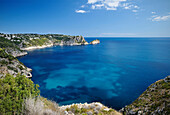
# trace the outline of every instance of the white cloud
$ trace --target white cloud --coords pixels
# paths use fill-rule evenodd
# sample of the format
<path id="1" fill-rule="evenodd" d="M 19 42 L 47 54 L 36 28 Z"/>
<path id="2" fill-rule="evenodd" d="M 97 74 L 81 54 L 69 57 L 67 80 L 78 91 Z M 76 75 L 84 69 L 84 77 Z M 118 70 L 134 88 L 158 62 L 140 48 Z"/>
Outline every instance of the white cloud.
<path id="1" fill-rule="evenodd" d="M 112 7 L 114 8 L 106 7 L 107 10 L 117 10 L 117 8 L 116 8 Z"/>
<path id="2" fill-rule="evenodd" d="M 155 21 L 166 21 L 170 19 L 170 15 L 161 16 L 157 15 L 152 15 L 154 16 L 151 16 L 150 20 Z"/>
<path id="3" fill-rule="evenodd" d="M 127 3 L 125 3 L 121 6 L 125 9 L 128 10 L 132 10 L 132 12 L 137 12 L 139 10 L 137 9 L 141 9 L 136 5 L 131 4 Z"/>
<path id="4" fill-rule="evenodd" d="M 138 6 L 131 3 L 128 3 L 128 0 L 87 0 L 87 3 L 85 5 L 79 6 L 82 8 L 89 8 L 94 10 L 95 9 L 100 9 L 113 10 L 117 10 L 118 8 L 122 8 L 127 10 L 131 10 L 133 12 L 138 12 L 136 11 L 140 8 Z"/>
<path id="5" fill-rule="evenodd" d="M 121 2 L 125 2 L 128 0 L 88 0 L 87 4 L 93 5 L 90 7 L 93 9 L 99 9 L 103 7 L 104 8 L 107 10 L 116 10 L 117 8 L 118 7 L 119 7 Z"/>
<path id="6" fill-rule="evenodd" d="M 86 13 L 88 11 L 82 10 L 77 10 L 74 12 L 79 13 Z"/>
<path id="7" fill-rule="evenodd" d="M 93 4 L 91 8 L 94 9 L 100 9 L 105 5 L 103 4 L 94 4 L 94 6 Z"/>
<path id="8" fill-rule="evenodd" d="M 101 0 L 88 0 L 88 4 L 93 4 Z"/>
<path id="9" fill-rule="evenodd" d="M 156 12 L 151 12 L 152 14 L 156 14 Z"/>

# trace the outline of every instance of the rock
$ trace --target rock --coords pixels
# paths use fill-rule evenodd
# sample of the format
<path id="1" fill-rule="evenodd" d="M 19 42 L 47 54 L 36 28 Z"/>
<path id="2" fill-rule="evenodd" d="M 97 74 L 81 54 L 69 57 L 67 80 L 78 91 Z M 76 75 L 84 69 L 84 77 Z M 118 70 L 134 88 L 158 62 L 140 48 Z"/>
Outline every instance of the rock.
<path id="1" fill-rule="evenodd" d="M 88 110 L 87 115 L 93 115 L 93 112 L 89 111 Z"/>
<path id="2" fill-rule="evenodd" d="M 100 42 L 101 41 L 97 39 L 92 41 L 91 40 L 90 44 L 99 44 Z"/>
<path id="3" fill-rule="evenodd" d="M 99 113 L 99 111 L 95 109 L 94 108 L 94 113 L 97 114 Z"/>
<path id="4" fill-rule="evenodd" d="M 63 114 L 68 115 L 68 112 L 66 111 L 63 112 L 65 113 Z"/>
<path id="5" fill-rule="evenodd" d="M 129 112 L 130 115 L 135 115 L 137 113 L 131 110 Z"/>
<path id="6" fill-rule="evenodd" d="M 164 79 L 165 82 L 170 82 L 170 75 L 165 78 Z"/>
<path id="7" fill-rule="evenodd" d="M 138 111 L 138 115 L 141 115 L 142 113 L 142 111 Z"/>
<path id="8" fill-rule="evenodd" d="M 33 70 L 31 68 L 27 68 L 27 71 L 31 72 Z"/>
<path id="9" fill-rule="evenodd" d="M 109 111 L 111 109 L 108 108 L 106 108 L 102 110 L 106 111 Z"/>
<path id="10" fill-rule="evenodd" d="M 101 108 L 103 105 L 100 103 L 96 102 L 95 105 Z"/>

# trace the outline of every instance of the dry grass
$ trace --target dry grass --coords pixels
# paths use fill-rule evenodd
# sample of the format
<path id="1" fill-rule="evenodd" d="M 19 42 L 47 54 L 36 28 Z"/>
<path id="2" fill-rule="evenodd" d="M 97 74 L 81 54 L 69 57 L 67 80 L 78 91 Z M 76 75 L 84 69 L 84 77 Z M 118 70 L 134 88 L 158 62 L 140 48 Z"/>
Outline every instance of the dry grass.
<path id="1" fill-rule="evenodd" d="M 54 102 L 50 101 L 45 98 L 41 97 L 35 98 L 30 98 L 32 97 L 25 99 L 24 103 L 23 104 L 23 114 L 28 115 L 63 115 L 63 113 L 59 108 L 58 104 Z"/>

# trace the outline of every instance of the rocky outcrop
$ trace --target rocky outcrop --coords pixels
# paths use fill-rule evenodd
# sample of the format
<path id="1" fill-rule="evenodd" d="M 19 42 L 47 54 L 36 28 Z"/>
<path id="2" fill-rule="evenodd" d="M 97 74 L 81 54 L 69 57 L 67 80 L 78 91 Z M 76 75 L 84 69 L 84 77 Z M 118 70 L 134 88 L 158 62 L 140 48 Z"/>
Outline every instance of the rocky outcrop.
<path id="1" fill-rule="evenodd" d="M 120 113 L 115 110 L 111 108 L 109 108 L 98 102 L 93 102 L 95 103 L 93 103 L 87 104 L 89 103 L 80 104 L 82 103 L 78 104 L 74 104 L 70 105 L 62 106 L 59 107 L 61 111 L 64 111 L 65 115 L 121 115 L 121 113 Z"/>
<path id="2" fill-rule="evenodd" d="M 72 36 L 68 35 L 54 34 L 6 34 L 0 33 L 0 37 L 9 42 L 12 44 L 12 43 L 21 49 L 26 50 L 42 48 L 49 47 L 55 45 L 61 45 L 59 46 L 66 45 L 87 45 L 88 43 L 84 38 L 83 36 Z"/>
<path id="3" fill-rule="evenodd" d="M 100 42 L 101 41 L 97 39 L 92 41 L 91 40 L 90 44 L 99 44 Z"/>
<path id="4" fill-rule="evenodd" d="M 88 42 L 83 38 L 85 37 L 79 36 L 73 36 L 75 37 L 70 37 L 66 39 L 64 39 L 56 43 L 53 44 L 56 45 L 61 45 L 59 46 L 68 45 L 72 46 L 75 45 L 88 45 Z"/>
<path id="5" fill-rule="evenodd" d="M 18 60 L 18 59 L 13 56 L 6 51 L 0 48 L 0 77 L 7 75 L 5 74 L 10 74 L 14 76 L 14 77 L 18 74 L 25 75 L 27 77 L 32 77 L 31 71 L 33 70 L 29 68 L 28 68 L 23 64 L 19 61 Z M 16 56 L 20 55 L 20 56 L 23 54 L 15 53 L 15 56 L 18 55 Z"/>
<path id="6" fill-rule="evenodd" d="M 120 112 L 121 112 L 126 115 L 137 115 L 135 114 L 141 115 L 145 114 L 146 115 L 169 115 L 170 113 L 170 94 L 170 76 L 165 77 L 167 78 L 158 81 L 150 85 L 145 92 L 141 95 L 131 104 L 121 109 Z"/>
<path id="7" fill-rule="evenodd" d="M 10 54 L 15 57 L 19 57 L 29 54 L 27 52 L 19 49 L 7 48 L 4 50 L 9 54 Z"/>

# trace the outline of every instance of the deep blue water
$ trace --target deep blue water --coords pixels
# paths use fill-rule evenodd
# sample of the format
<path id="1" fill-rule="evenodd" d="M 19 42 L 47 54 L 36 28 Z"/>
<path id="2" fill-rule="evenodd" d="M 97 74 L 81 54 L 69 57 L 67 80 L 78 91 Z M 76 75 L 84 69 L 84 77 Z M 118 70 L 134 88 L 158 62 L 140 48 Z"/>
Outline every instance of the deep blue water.
<path id="1" fill-rule="evenodd" d="M 19 60 L 29 67 L 33 69 L 33 77 L 32 79 L 35 83 L 40 85 L 41 95 L 47 98 L 55 101 L 61 105 L 69 104 L 74 103 L 94 102 L 98 101 L 110 107 L 117 109 L 119 109 L 132 102 L 151 84 L 158 80 L 163 78 L 170 74 L 170 38 L 98 38 L 101 40 L 101 44 L 96 45 L 78 46 L 59 46 L 48 48 L 29 51 L 29 54 L 23 57 L 19 58 Z M 87 41 L 91 41 L 97 38 L 86 38 Z"/>

